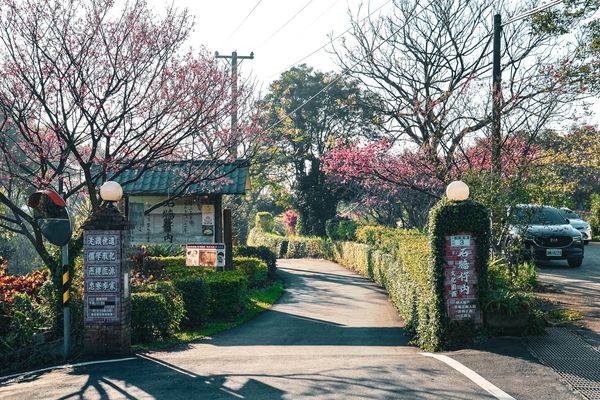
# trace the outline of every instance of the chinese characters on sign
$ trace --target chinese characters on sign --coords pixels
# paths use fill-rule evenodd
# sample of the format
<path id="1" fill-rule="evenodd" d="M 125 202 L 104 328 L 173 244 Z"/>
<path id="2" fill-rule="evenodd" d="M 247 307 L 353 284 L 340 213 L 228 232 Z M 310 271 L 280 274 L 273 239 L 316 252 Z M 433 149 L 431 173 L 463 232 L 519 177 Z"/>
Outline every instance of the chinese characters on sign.
<path id="1" fill-rule="evenodd" d="M 483 320 L 481 312 L 478 305 L 478 297 L 477 288 L 478 276 L 475 261 L 476 252 L 477 248 L 474 242 L 474 238 L 467 234 L 461 234 L 446 237 L 446 247 L 444 277 L 444 284 L 447 312 L 450 319 L 454 321 L 471 320 L 477 324 L 481 324 Z"/>
<path id="2" fill-rule="evenodd" d="M 119 293 L 121 278 L 121 231 L 84 231 L 84 244 L 85 304 L 84 317 L 86 321 L 91 322 L 105 321 L 104 322 L 118 321 L 120 316 L 120 297 Z"/>
<path id="3" fill-rule="evenodd" d="M 151 209 L 154 205 L 162 203 L 166 200 L 166 196 L 130 196 L 128 209 L 129 219 L 132 225 L 131 236 L 131 244 L 135 245 L 148 244 L 186 244 L 191 242 L 196 243 L 214 243 L 214 205 L 199 205 L 198 199 L 191 197 L 181 198 L 166 202 L 158 207 Z"/>

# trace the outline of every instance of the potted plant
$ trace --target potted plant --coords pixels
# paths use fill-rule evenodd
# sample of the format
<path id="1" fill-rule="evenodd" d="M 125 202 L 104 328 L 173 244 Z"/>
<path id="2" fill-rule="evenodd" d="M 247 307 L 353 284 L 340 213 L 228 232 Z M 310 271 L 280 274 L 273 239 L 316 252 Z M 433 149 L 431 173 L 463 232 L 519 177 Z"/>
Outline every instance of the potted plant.
<path id="1" fill-rule="evenodd" d="M 517 329 L 526 327 L 528 323 L 530 309 L 533 304 L 534 300 L 531 294 L 520 290 L 514 290 L 504 288 L 489 290 L 482 297 L 482 308 L 484 312 L 486 324 L 491 327 L 495 328 L 512 329 Z"/>

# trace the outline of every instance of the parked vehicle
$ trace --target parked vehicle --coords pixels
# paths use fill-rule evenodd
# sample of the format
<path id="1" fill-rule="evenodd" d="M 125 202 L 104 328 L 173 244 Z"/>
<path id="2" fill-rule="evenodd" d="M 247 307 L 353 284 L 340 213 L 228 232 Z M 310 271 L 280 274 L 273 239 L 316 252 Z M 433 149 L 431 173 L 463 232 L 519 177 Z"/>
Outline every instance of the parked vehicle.
<path id="1" fill-rule="evenodd" d="M 570 267 L 579 267 L 582 263 L 584 256 L 584 251 L 582 234 L 567 221 L 556 208 L 547 206 L 533 205 L 517 205 L 513 210 L 509 210 L 509 222 L 508 233 L 503 241 L 503 251 L 507 257 L 520 257 L 526 259 L 532 259 L 536 261 L 547 260 L 567 260 Z"/>
<path id="2" fill-rule="evenodd" d="M 585 245 L 589 244 L 592 237 L 591 228 L 590 224 L 583 220 L 580 215 L 568 208 L 564 207 L 559 209 L 560 214 L 569 221 L 570 225 L 577 229 L 582 235 L 583 241 Z"/>

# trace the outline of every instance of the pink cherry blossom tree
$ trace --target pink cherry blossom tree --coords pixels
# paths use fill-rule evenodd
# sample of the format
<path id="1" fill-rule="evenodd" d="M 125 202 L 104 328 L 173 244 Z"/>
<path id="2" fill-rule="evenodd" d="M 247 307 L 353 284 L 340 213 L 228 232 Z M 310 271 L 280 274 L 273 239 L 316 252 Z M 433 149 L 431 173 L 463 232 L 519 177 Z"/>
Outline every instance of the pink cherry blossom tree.
<path id="1" fill-rule="evenodd" d="M 203 159 L 209 161 L 201 168 L 190 167 L 179 187 L 173 190 L 172 197 L 180 196 L 192 184 L 210 179 L 215 188 L 228 177 L 215 174 L 223 163 L 231 160 L 233 153 L 244 159 L 251 155 L 262 135 L 258 120 L 251 112 L 241 116 L 234 130 L 228 124 L 234 102 L 242 110 L 252 110 L 249 88 L 242 84 L 237 89 L 237 102 L 231 101 L 232 80 L 228 69 L 220 65 L 204 50 L 194 51 L 184 47 L 193 26 L 193 20 L 186 10 L 181 11 L 170 7 L 161 17 L 153 12 L 143 0 L 134 0 L 119 8 L 110 0 L 0 0 L 0 118 L 2 134 L 0 140 L 0 228 L 27 236 L 47 265 L 55 265 L 32 218 L 23 206 L 27 195 L 34 189 L 57 185 L 59 178 L 65 181 L 67 199 L 83 194 L 89 199 L 92 210 L 99 206 L 98 186 L 101 182 L 117 177 L 126 170 L 146 171 L 166 162 Z"/>

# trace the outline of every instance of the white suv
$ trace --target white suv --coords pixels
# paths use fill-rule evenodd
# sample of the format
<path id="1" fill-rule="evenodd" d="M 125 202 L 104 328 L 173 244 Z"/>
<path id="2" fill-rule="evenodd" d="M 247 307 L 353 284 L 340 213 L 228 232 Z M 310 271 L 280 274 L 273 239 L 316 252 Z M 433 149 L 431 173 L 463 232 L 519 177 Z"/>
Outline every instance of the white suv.
<path id="1" fill-rule="evenodd" d="M 583 241 L 585 245 L 589 244 L 592 237 L 591 228 L 590 224 L 586 222 L 576 213 L 568 208 L 564 207 L 559 210 L 561 215 L 569 221 L 570 225 L 577 229 L 582 235 Z"/>

